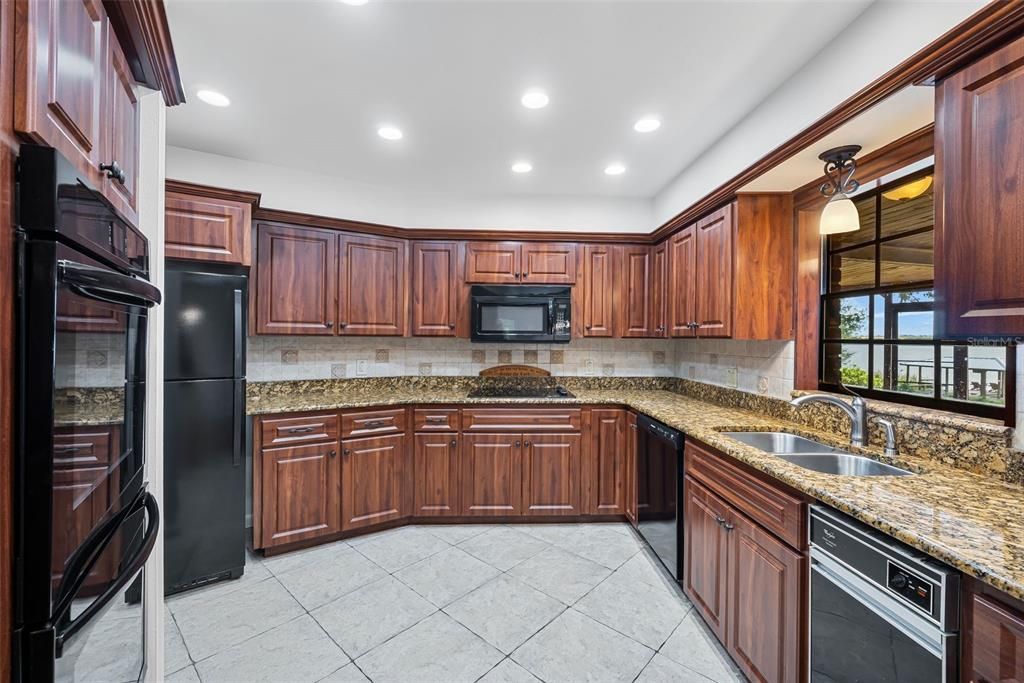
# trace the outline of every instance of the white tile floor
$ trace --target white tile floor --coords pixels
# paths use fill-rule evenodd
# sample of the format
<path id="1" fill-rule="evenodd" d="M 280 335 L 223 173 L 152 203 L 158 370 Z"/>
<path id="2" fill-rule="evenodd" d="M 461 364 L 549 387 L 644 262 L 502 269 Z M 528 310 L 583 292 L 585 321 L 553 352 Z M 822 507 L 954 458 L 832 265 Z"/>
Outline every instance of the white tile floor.
<path id="1" fill-rule="evenodd" d="M 744 680 L 682 594 L 665 577 L 627 525 L 478 525 L 405 527 L 272 558 L 250 557 L 244 577 L 167 600 L 166 665 L 167 681 L 212 683 L 387 682 L 407 683 L 518 682 L 731 682 Z"/>

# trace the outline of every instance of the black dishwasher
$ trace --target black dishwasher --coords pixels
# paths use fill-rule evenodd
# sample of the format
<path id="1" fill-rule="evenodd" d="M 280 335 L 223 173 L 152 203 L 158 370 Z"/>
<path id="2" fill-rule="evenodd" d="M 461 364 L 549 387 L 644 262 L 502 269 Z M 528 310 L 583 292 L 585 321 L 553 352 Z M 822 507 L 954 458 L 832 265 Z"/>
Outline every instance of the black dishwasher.
<path id="1" fill-rule="evenodd" d="M 638 530 L 640 534 L 675 579 L 681 579 L 682 521 L 683 508 L 681 504 L 683 468 L 684 434 L 644 415 L 639 415 L 637 421 L 638 434 L 636 466 Z"/>

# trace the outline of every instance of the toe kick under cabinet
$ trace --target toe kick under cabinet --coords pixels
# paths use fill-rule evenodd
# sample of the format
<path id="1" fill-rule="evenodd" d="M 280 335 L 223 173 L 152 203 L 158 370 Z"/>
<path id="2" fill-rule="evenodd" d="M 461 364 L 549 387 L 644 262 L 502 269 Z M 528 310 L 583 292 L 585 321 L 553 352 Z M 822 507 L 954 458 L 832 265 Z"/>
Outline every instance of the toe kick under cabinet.
<path id="1" fill-rule="evenodd" d="M 506 518 L 628 518 L 628 506 L 636 499 L 627 492 L 627 411 L 621 408 L 580 406 L 417 406 L 322 411 L 256 416 L 254 423 L 253 511 L 255 547 L 278 552 L 413 521 L 500 521 Z"/>

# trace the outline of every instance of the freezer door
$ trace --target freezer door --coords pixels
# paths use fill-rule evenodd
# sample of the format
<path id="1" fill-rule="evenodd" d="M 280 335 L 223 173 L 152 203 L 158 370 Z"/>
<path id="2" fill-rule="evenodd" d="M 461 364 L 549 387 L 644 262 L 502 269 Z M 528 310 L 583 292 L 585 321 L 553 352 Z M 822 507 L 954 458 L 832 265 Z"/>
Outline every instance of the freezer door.
<path id="1" fill-rule="evenodd" d="M 171 266 L 167 270 L 165 284 L 165 380 L 222 379 L 244 377 L 246 288 L 246 277 L 195 272 Z"/>
<path id="2" fill-rule="evenodd" d="M 244 547 L 244 463 L 242 458 L 244 421 L 244 380 L 201 380 L 197 381 L 165 383 L 165 425 L 164 430 L 165 586 L 171 593 L 208 580 L 240 575 L 245 560 Z"/>

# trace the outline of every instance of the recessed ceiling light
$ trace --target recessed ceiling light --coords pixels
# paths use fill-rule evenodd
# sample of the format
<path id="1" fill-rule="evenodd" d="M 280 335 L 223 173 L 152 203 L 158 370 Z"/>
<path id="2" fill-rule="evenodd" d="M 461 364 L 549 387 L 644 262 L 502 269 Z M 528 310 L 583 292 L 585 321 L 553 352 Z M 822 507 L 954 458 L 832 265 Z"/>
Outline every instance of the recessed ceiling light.
<path id="1" fill-rule="evenodd" d="M 519 174 L 525 174 L 531 172 L 533 167 L 531 163 L 527 161 L 516 161 L 511 167 L 512 172 Z"/>
<path id="2" fill-rule="evenodd" d="M 403 138 L 403 133 L 399 128 L 388 125 L 383 125 L 378 128 L 377 133 L 381 138 L 388 140 L 399 140 Z"/>
<path id="3" fill-rule="evenodd" d="M 521 102 L 524 107 L 531 109 L 539 109 L 547 106 L 549 102 L 549 97 L 543 90 L 535 89 L 531 89 L 524 93 L 521 99 Z"/>
<path id="4" fill-rule="evenodd" d="M 366 4 L 368 0 L 339 0 L 344 4 L 352 6 L 361 6 Z"/>
<path id="5" fill-rule="evenodd" d="M 611 176 L 621 175 L 626 171 L 626 167 L 620 163 L 613 163 L 606 166 L 604 170 L 604 173 Z"/>
<path id="6" fill-rule="evenodd" d="M 197 91 L 197 97 L 202 101 L 210 105 L 220 107 L 226 107 L 230 105 L 230 99 L 223 94 L 212 90 L 202 89 Z"/>
<path id="7" fill-rule="evenodd" d="M 661 122 L 657 117 L 645 117 L 638 120 L 634 125 L 634 130 L 643 133 L 652 132 L 660 128 Z"/>

